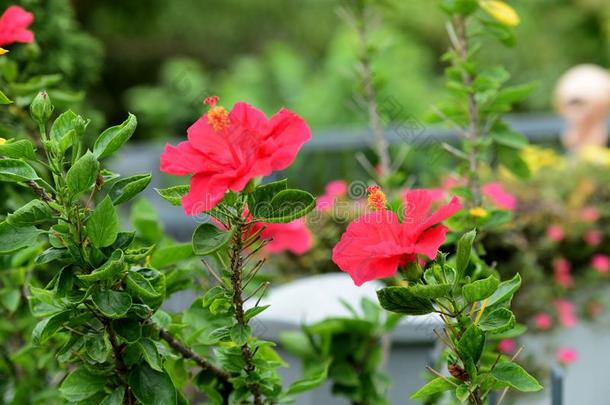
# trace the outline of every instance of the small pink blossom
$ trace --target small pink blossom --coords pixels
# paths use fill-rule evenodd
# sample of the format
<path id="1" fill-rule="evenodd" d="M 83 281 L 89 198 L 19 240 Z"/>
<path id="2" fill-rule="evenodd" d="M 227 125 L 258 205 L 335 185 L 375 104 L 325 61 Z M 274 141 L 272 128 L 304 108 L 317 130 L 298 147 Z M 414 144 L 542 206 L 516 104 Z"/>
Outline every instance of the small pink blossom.
<path id="1" fill-rule="evenodd" d="M 597 221 L 600 217 L 600 213 L 597 207 L 589 206 L 585 207 L 581 210 L 580 215 L 581 220 L 587 223 L 593 223 Z"/>
<path id="2" fill-rule="evenodd" d="M 514 339 L 503 339 L 498 343 L 497 347 L 500 352 L 504 354 L 509 354 L 514 352 L 517 348 L 517 344 Z"/>
<path id="3" fill-rule="evenodd" d="M 552 318 L 549 314 L 545 313 L 538 313 L 534 318 L 534 323 L 537 329 L 543 331 L 549 330 L 552 326 Z"/>
<path id="4" fill-rule="evenodd" d="M 335 180 L 328 183 L 325 188 L 325 194 L 321 196 L 316 199 L 316 209 L 321 212 L 325 212 L 330 210 L 334 205 L 337 198 L 343 197 L 347 195 L 348 187 L 347 183 L 342 180 Z"/>
<path id="5" fill-rule="evenodd" d="M 593 229 L 585 232 L 583 236 L 583 238 L 587 244 L 588 245 L 592 247 L 595 247 L 601 244 L 602 240 L 602 233 L 598 230 Z"/>
<path id="6" fill-rule="evenodd" d="M 0 48 L 17 42 L 24 43 L 29 43 L 34 41 L 34 33 L 28 29 L 34 20 L 34 15 L 19 6 L 11 5 L 0 17 Z"/>
<path id="7" fill-rule="evenodd" d="M 278 253 L 288 251 L 296 255 L 301 255 L 310 250 L 313 244 L 313 237 L 311 232 L 307 226 L 304 218 L 300 218 L 288 223 L 253 223 L 251 232 L 253 233 L 264 227 L 261 233 L 261 238 L 271 240 L 263 249 L 269 253 Z"/>
<path id="8" fill-rule="evenodd" d="M 552 225 L 548 227 L 546 234 L 549 239 L 555 242 L 560 242 L 564 237 L 565 236 L 563 228 L 557 225 Z"/>
<path id="9" fill-rule="evenodd" d="M 562 257 L 558 257 L 553 260 L 554 276 L 555 282 L 564 288 L 568 288 L 573 286 L 573 280 L 571 274 L 571 266 L 568 260 Z"/>
<path id="10" fill-rule="evenodd" d="M 498 208 L 511 211 L 515 210 L 517 206 L 517 199 L 511 194 L 505 191 L 501 183 L 497 182 L 486 183 L 482 188 L 482 193 Z"/>
<path id="11" fill-rule="evenodd" d="M 595 270 L 601 274 L 607 274 L 610 270 L 610 259 L 607 255 L 601 254 L 597 254 L 592 257 L 591 265 Z"/>
<path id="12" fill-rule="evenodd" d="M 574 305 L 569 301 L 565 299 L 557 299 L 555 302 L 556 309 L 559 317 L 560 323 L 565 327 L 570 328 L 575 326 L 577 322 L 577 319 L 574 313 Z"/>
<path id="13" fill-rule="evenodd" d="M 578 354 L 577 350 L 572 348 L 566 347 L 562 347 L 557 350 L 557 351 L 556 355 L 557 359 L 561 364 L 565 365 L 573 363 L 577 361 L 578 361 Z"/>

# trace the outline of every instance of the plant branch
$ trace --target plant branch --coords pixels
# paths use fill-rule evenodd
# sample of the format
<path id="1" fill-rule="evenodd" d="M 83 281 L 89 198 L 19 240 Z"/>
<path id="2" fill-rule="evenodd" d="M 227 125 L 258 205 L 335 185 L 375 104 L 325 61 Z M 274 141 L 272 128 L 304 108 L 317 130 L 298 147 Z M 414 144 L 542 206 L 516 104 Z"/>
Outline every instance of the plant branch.
<path id="1" fill-rule="evenodd" d="M 167 342 L 170 347 L 179 353 L 183 357 L 194 361 L 202 369 L 211 371 L 223 384 L 229 384 L 230 374 L 210 362 L 175 338 L 172 334 L 163 328 L 158 328 L 160 338 Z"/>
<path id="2" fill-rule="evenodd" d="M 242 277 L 244 259 L 242 253 L 244 246 L 242 236 L 247 229 L 242 219 L 240 218 L 234 223 L 235 231 L 232 244 L 230 270 L 231 270 L 231 281 L 233 292 L 233 297 L 234 315 L 238 324 L 245 327 L 248 323 L 245 317 L 243 292 Z M 255 370 L 255 366 L 253 360 L 254 354 L 247 342 L 241 346 L 241 351 L 245 364 L 245 372 L 250 376 Z M 249 383 L 248 388 L 253 395 L 253 405 L 261 405 L 263 404 L 260 386 L 258 383 Z"/>

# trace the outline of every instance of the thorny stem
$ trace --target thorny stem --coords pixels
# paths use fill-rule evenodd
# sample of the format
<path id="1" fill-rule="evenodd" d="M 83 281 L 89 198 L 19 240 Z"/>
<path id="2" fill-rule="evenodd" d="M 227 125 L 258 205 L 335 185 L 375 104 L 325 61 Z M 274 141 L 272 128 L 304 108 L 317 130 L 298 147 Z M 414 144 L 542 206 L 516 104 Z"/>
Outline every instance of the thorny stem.
<path id="1" fill-rule="evenodd" d="M 478 170 L 479 162 L 480 147 L 479 143 L 480 139 L 480 124 L 479 107 L 475 96 L 475 92 L 471 88 L 474 78 L 467 70 L 463 69 L 462 78 L 464 84 L 468 89 L 468 113 L 469 125 L 465 135 L 470 144 L 468 152 L 469 171 L 468 182 L 468 186 L 473 196 L 473 205 L 478 207 L 481 203 L 481 188 Z M 458 15 L 455 19 L 455 49 L 463 63 L 468 60 L 469 44 L 466 28 L 465 18 Z"/>
<path id="2" fill-rule="evenodd" d="M 231 378 L 230 374 L 210 362 L 179 341 L 165 329 L 159 327 L 159 334 L 160 338 L 166 341 L 170 347 L 179 353 L 183 358 L 192 360 L 200 367 L 204 370 L 208 370 L 217 377 L 222 387 L 221 389 L 221 393 L 227 402 L 231 389 L 231 385 L 229 379 Z"/>
<path id="3" fill-rule="evenodd" d="M 385 137 L 381 122 L 377 100 L 376 90 L 373 81 L 373 75 L 371 67 L 371 61 L 369 49 L 368 36 L 366 20 L 366 6 L 361 6 L 359 18 L 356 22 L 357 31 L 360 39 L 361 53 L 360 61 L 362 70 L 362 76 L 368 109 L 369 124 L 374 135 L 376 151 L 379 159 L 380 175 L 379 177 L 383 179 L 390 172 L 390 160 L 388 143 Z"/>
<path id="4" fill-rule="evenodd" d="M 246 230 L 246 226 L 242 218 L 236 217 L 234 225 L 236 229 L 233 237 L 231 255 L 230 259 L 231 281 L 233 292 L 233 304 L 235 312 L 235 318 L 238 324 L 246 327 L 248 322 L 245 318 L 242 278 L 243 264 L 243 259 L 242 252 L 244 248 L 242 236 Z M 256 370 L 253 361 L 254 354 L 247 342 L 241 348 L 241 352 L 245 363 L 245 371 L 249 376 Z M 253 405 L 263 405 L 260 385 L 256 383 L 251 383 L 248 387 L 253 396 Z"/>

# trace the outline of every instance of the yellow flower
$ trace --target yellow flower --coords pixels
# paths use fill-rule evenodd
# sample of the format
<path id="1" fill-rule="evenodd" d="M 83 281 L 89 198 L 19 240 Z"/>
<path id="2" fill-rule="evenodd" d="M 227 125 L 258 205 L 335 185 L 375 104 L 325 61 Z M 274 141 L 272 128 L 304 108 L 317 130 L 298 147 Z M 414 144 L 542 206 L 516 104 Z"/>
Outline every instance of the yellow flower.
<path id="1" fill-rule="evenodd" d="M 551 148 L 542 148 L 537 146 L 529 145 L 521 150 L 520 154 L 522 158 L 527 164 L 531 172 L 535 174 L 543 167 L 561 167 L 565 162 L 565 160 Z"/>
<path id="2" fill-rule="evenodd" d="M 595 164 L 601 166 L 610 167 L 610 149 L 602 147 L 591 145 L 587 145 L 582 148 L 579 152 L 579 158 L 588 163 Z"/>
<path id="3" fill-rule="evenodd" d="M 481 207 L 474 207 L 469 210 L 469 214 L 473 217 L 478 218 L 484 218 L 488 216 L 488 211 Z"/>
<path id="4" fill-rule="evenodd" d="M 5 144 L 7 142 L 6 139 L 0 137 L 0 145 Z"/>
<path id="5" fill-rule="evenodd" d="M 0 47 L 0 55 L 3 55 L 9 52 L 9 51 L 5 49 Z"/>
<path id="6" fill-rule="evenodd" d="M 520 19 L 518 15 L 514 9 L 509 5 L 503 1 L 495 0 L 480 0 L 480 6 L 490 15 L 498 22 L 506 26 L 512 27 L 516 26 L 520 23 Z"/>

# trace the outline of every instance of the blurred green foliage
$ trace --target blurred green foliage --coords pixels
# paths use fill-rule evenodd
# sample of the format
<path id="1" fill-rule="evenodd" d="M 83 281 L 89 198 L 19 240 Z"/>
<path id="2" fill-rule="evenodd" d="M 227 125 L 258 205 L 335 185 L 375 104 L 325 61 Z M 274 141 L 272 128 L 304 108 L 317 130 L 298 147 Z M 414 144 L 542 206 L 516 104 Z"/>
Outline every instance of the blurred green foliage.
<path id="1" fill-rule="evenodd" d="M 365 124 L 366 114 L 355 106 L 353 100 L 360 92 L 355 66 L 356 57 L 355 35 L 335 12 L 346 0 L 280 0 L 256 1 L 228 0 L 221 2 L 186 0 L 164 1 L 150 0 L 144 8 L 139 0 L 120 1 L 75 2 L 79 17 L 86 29 L 104 42 L 108 51 L 101 84 L 97 90 L 98 101 L 111 117 L 126 108 L 139 113 L 144 124 L 139 135 L 148 137 L 181 133 L 203 109 L 200 102 L 205 94 L 218 94 L 226 106 L 239 99 L 247 100 L 270 114 L 282 106 L 295 110 L 315 128 Z M 604 0 L 532 0 L 510 2 L 520 14 L 523 23 L 516 29 L 517 42 L 513 50 L 498 46 L 484 46 L 483 56 L 491 64 L 501 64 L 513 73 L 513 83 L 542 79 L 535 94 L 517 108 L 523 111 L 550 109 L 552 90 L 558 77 L 571 65 L 588 62 L 610 67 L 610 3 Z M 442 65 L 437 61 L 447 46 L 442 15 L 435 1 L 374 0 L 378 5 L 378 23 L 372 37 L 379 48 L 375 69 L 381 97 L 394 96 L 406 110 L 418 117 L 439 99 Z M 182 108 L 170 110 L 169 105 L 179 98 Z M 184 90 L 184 83 L 191 86 Z"/>

